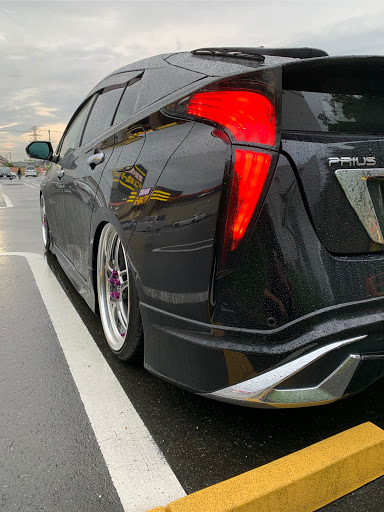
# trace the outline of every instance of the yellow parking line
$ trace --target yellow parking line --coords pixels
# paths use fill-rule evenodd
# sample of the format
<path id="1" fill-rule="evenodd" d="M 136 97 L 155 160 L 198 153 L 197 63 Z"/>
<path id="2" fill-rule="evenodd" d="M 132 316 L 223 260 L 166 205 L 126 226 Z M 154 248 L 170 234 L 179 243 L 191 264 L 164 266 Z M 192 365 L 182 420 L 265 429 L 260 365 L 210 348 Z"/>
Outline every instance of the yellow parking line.
<path id="1" fill-rule="evenodd" d="M 135 164 L 135 169 L 141 174 L 145 177 L 147 175 L 141 171 L 140 168 L 138 168 Z"/>
<path id="2" fill-rule="evenodd" d="M 384 474 L 384 431 L 372 423 L 368 422 L 350 429 L 275 461 L 177 500 L 164 507 L 157 507 L 149 512 L 287 512 L 312 512 L 368 483 Z"/>
<path id="3" fill-rule="evenodd" d="M 165 197 L 169 197 L 172 194 L 170 193 L 165 192 L 155 189 L 153 192 L 153 194 L 157 194 L 167 196 Z"/>

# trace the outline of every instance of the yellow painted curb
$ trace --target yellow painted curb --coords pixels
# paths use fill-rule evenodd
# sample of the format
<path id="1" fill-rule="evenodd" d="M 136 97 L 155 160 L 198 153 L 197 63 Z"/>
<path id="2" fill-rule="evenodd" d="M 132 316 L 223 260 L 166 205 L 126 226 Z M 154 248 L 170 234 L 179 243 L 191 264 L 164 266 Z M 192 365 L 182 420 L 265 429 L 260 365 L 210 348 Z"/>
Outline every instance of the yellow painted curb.
<path id="1" fill-rule="evenodd" d="M 311 512 L 347 494 L 384 474 L 384 431 L 372 423 L 367 422 L 265 465 L 220 483 L 196 492 L 171 503 L 164 507 L 158 507 L 147 512 L 284 512 L 288 511 Z"/>

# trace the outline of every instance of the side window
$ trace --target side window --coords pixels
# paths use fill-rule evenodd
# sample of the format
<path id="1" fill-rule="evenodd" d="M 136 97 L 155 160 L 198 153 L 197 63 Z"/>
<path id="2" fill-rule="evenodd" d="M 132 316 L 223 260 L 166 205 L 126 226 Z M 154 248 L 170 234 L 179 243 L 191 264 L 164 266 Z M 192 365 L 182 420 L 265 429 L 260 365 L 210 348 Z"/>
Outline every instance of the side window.
<path id="1" fill-rule="evenodd" d="M 90 114 L 84 133 L 82 141 L 83 145 L 104 131 L 111 126 L 113 117 L 124 88 L 125 84 L 120 84 L 122 85 L 108 87 L 103 90 L 98 96 Z"/>
<path id="2" fill-rule="evenodd" d="M 117 124 L 122 121 L 127 120 L 134 111 L 135 113 L 135 106 L 140 86 L 141 86 L 140 81 L 143 74 L 139 76 L 134 78 L 129 81 L 122 97 L 116 113 L 115 117 L 113 121 L 113 125 Z"/>
<path id="3" fill-rule="evenodd" d="M 79 145 L 79 141 L 81 133 L 83 127 L 91 105 L 92 103 L 92 98 L 88 100 L 88 101 L 80 111 L 72 122 L 61 144 L 60 151 L 60 157 L 61 159 L 65 157 L 74 151 Z"/>

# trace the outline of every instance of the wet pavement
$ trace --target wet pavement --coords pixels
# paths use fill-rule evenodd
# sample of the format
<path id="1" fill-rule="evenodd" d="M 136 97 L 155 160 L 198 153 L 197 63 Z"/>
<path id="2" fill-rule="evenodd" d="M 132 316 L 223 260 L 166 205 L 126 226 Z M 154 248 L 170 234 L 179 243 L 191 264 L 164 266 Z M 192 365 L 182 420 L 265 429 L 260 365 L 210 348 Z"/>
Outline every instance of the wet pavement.
<path id="1" fill-rule="evenodd" d="M 1 509 L 5 511 L 22 510 L 122 510 L 83 406 L 63 355 L 55 332 L 25 259 L 15 256 L 1 256 L 0 274 L 1 322 L 0 326 L 1 424 L 0 433 Z M 115 358 L 107 349 L 100 323 L 71 285 L 53 256 L 47 255 L 48 263 L 112 370 L 186 492 L 190 493 L 264 464 L 366 421 L 371 421 L 384 429 L 384 410 L 383 406 L 384 380 L 380 381 L 359 395 L 337 403 L 315 408 L 273 411 L 242 408 L 192 395 L 152 376 L 141 367 L 128 365 Z M 0 209 L 0 252 L 34 252 L 43 254 L 38 203 L 40 178 L 1 183 L 0 194 L 6 193 L 14 207 Z M 380 479 L 327 506 L 324 510 L 350 511 L 381 510 L 384 497 L 384 480 Z"/>
<path id="2" fill-rule="evenodd" d="M 0 341 L 1 390 L 0 443 L 1 458 L 0 467 L 1 509 L 10 511 L 54 510 L 121 511 L 122 507 L 95 439 L 94 434 L 50 321 L 26 259 L 20 256 L 0 256 L 0 292 L 1 316 Z"/>
<path id="3" fill-rule="evenodd" d="M 123 510 L 76 387 L 70 373 L 55 332 L 26 259 L 21 256 L 0 256 L 0 320 L 0 509 L 6 511 L 68 510 L 95 511 L 119 511 Z M 1 183 L 0 195 L 4 190 L 14 206 L 0 211 L 0 252 L 15 250 L 42 251 L 40 237 L 38 203 L 38 188 L 13 182 Z"/>

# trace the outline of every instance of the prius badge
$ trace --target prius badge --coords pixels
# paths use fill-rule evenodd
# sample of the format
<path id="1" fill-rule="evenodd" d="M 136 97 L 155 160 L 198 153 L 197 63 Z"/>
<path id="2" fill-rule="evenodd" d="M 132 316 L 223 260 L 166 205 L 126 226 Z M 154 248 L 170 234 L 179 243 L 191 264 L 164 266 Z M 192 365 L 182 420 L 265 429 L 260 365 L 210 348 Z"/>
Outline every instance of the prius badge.
<path id="1" fill-rule="evenodd" d="M 335 164 L 339 164 L 342 168 L 343 165 L 351 167 L 359 166 L 357 167 L 370 166 L 376 166 L 376 158 L 371 156 L 372 157 L 362 157 L 362 159 L 359 157 L 332 157 L 328 158 L 329 166 Z"/>

